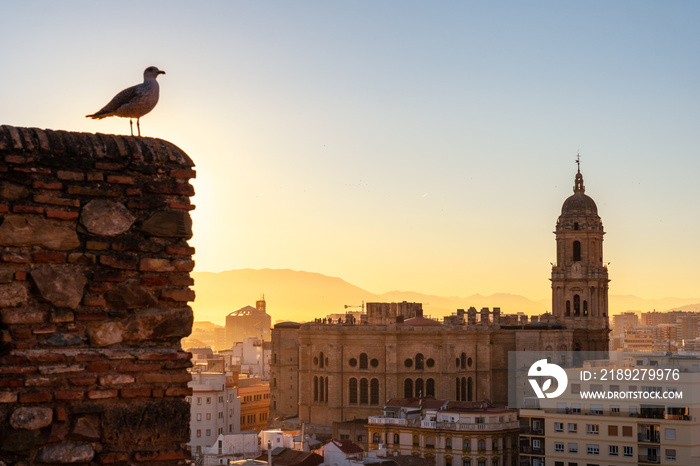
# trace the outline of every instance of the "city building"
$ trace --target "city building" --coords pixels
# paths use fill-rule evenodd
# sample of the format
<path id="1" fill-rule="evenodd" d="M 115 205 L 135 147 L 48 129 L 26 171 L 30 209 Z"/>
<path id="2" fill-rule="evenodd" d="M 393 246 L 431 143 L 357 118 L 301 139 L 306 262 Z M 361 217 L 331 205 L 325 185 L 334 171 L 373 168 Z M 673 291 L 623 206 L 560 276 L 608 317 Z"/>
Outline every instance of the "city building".
<path id="1" fill-rule="evenodd" d="M 255 459 L 261 454 L 257 434 L 252 431 L 243 432 L 228 434 L 220 434 L 211 447 L 204 447 L 201 452 L 202 466 L 227 465 L 233 462 L 248 459 Z"/>
<path id="2" fill-rule="evenodd" d="M 240 426 L 241 430 L 248 430 L 258 432 L 268 427 L 270 403 L 270 387 L 268 382 L 262 380 L 258 377 L 240 377 L 238 381 L 238 395 L 240 398 Z"/>
<path id="3" fill-rule="evenodd" d="M 331 439 L 319 449 L 319 453 L 323 458 L 323 464 L 327 466 L 350 466 L 363 459 L 365 452 L 363 448 L 349 439 Z"/>
<path id="4" fill-rule="evenodd" d="M 624 340 L 625 332 L 629 329 L 637 327 L 639 324 L 639 318 L 636 312 L 629 311 L 612 316 L 610 340 L 610 350 L 613 351 L 624 346 Z"/>
<path id="5" fill-rule="evenodd" d="M 235 378 L 223 372 L 202 372 L 194 370 L 191 372 L 192 378 L 188 385 L 192 390 L 192 395 L 186 398 L 190 405 L 190 428 L 191 436 L 189 444 L 194 457 L 201 455 L 205 448 L 214 446 L 220 435 L 240 432 L 241 403 L 235 385 Z"/>
<path id="6" fill-rule="evenodd" d="M 603 258 L 603 226 L 594 201 L 586 194 L 580 169 L 575 175 L 574 192 L 563 204 L 555 232 L 557 259 L 551 268 L 552 313 L 539 316 L 501 315 L 500 308 L 462 311 L 440 322 L 424 317 L 421 303 L 368 303 L 359 320 L 352 314 L 343 321 L 321 319 L 305 324 L 283 323 L 273 329 L 271 372 L 273 418 L 299 416 L 299 422 L 329 426 L 334 422 L 365 418 L 379 413 L 386 400 L 423 396 L 462 401 L 489 399 L 497 406 L 505 406 L 508 398 L 508 352 L 517 350 L 540 351 L 608 351 L 608 270 Z"/>
<path id="7" fill-rule="evenodd" d="M 516 409 L 497 408 L 487 401 L 460 402 L 427 398 L 392 399 L 384 406 L 382 415 L 369 417 L 370 450 L 385 449 L 388 454 L 411 455 L 433 460 L 437 466 L 510 466 L 517 463 L 519 426 Z"/>
<path id="8" fill-rule="evenodd" d="M 700 401 L 694 394 L 700 384 L 700 358 L 693 356 L 679 356 L 664 352 L 646 353 L 619 353 L 612 355 L 613 360 L 587 361 L 581 368 L 566 369 L 569 380 L 565 393 L 556 399 L 538 399 L 539 409 L 521 409 L 520 464 L 536 466 L 611 465 L 700 465 Z M 624 398 L 611 396 L 589 399 L 582 398 L 581 393 L 638 393 L 640 398 Z M 652 392 L 680 394 L 681 398 L 656 399 L 644 398 L 643 394 Z M 646 376 L 650 371 L 655 372 L 653 381 Z M 606 375 L 604 381 L 600 379 L 604 370 Z M 658 379 L 659 370 L 664 375 Z"/>
<path id="9" fill-rule="evenodd" d="M 226 348 L 232 348 L 237 342 L 242 342 L 247 338 L 253 337 L 258 338 L 264 341 L 270 341 L 271 317 L 266 311 L 266 302 L 264 297 L 256 302 L 256 307 L 248 306 L 242 308 L 227 315 L 225 320 Z"/>

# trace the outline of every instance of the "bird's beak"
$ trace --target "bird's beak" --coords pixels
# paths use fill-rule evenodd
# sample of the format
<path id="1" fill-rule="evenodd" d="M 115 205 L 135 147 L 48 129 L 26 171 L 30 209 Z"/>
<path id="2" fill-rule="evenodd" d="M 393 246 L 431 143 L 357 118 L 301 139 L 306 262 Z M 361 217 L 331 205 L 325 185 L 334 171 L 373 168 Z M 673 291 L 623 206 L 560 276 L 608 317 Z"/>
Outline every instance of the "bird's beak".
<path id="1" fill-rule="evenodd" d="M 166 74 L 165 71 L 159 70 L 159 74 Z"/>

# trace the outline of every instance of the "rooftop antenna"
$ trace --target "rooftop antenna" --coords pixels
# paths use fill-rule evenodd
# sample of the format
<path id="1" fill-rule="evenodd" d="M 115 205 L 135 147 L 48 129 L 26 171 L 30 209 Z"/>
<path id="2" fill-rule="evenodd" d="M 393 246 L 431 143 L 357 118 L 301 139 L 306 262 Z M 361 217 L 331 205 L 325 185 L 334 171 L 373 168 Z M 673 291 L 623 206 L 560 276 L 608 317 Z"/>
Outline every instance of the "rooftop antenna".
<path id="1" fill-rule="evenodd" d="M 577 156 L 576 161 L 578 168 L 578 173 L 580 173 L 580 151 L 577 151 Z"/>

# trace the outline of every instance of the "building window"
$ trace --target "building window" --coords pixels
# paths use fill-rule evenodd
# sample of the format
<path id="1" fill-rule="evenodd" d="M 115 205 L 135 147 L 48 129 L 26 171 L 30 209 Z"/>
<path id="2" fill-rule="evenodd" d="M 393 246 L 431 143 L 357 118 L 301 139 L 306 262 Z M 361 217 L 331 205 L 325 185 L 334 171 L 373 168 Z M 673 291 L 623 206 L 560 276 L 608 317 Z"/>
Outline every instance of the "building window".
<path id="1" fill-rule="evenodd" d="M 415 393 L 417 397 L 423 397 L 425 396 L 423 379 L 419 378 L 415 380 Z"/>
<path id="2" fill-rule="evenodd" d="M 576 443 L 569 443 L 568 446 L 568 451 L 571 453 L 577 453 L 578 451 L 578 444 Z"/>
<path id="3" fill-rule="evenodd" d="M 211 429 L 206 429 L 206 435 L 207 437 L 211 436 Z"/>
<path id="4" fill-rule="evenodd" d="M 434 438 L 429 436 L 430 437 L 426 437 L 425 443 L 425 447 L 429 449 L 434 449 L 435 447 L 435 442 Z"/>
<path id="5" fill-rule="evenodd" d="M 407 358 L 404 362 L 405 367 L 409 368 L 412 367 L 413 363 L 413 360 L 409 358 Z"/>
<path id="6" fill-rule="evenodd" d="M 599 445 L 595 444 L 588 444 L 587 447 L 587 453 L 593 455 L 598 455 L 599 453 Z"/>
<path id="7" fill-rule="evenodd" d="M 207 397 L 206 399 L 206 403 L 209 404 L 211 404 L 211 397 Z"/>
<path id="8" fill-rule="evenodd" d="M 463 451 L 465 452 L 469 452 L 471 449 L 471 440 L 467 438 L 463 439 Z"/>
<path id="9" fill-rule="evenodd" d="M 571 312 L 571 304 L 570 300 L 567 300 L 566 303 L 566 316 L 570 316 Z"/>
<path id="10" fill-rule="evenodd" d="M 375 368 L 378 367 L 379 363 L 379 361 L 375 358 L 373 358 L 370 362 L 371 367 Z"/>
<path id="11" fill-rule="evenodd" d="M 398 444 L 400 443 L 399 440 L 400 440 L 399 435 L 398 433 L 394 433 L 393 438 L 393 442 L 394 444 Z"/>
<path id="12" fill-rule="evenodd" d="M 558 452 L 563 452 L 564 450 L 564 446 L 563 442 L 555 442 L 555 451 Z"/>
<path id="13" fill-rule="evenodd" d="M 599 425 L 595 425 L 587 424 L 587 433 L 596 435 L 599 434 Z"/>
<path id="14" fill-rule="evenodd" d="M 666 428 L 665 431 L 665 439 L 668 440 L 675 440 L 676 438 L 676 433 L 675 428 Z"/>
<path id="15" fill-rule="evenodd" d="M 581 245 L 580 241 L 574 241 L 573 246 L 573 261 L 581 261 Z"/>
<path id="16" fill-rule="evenodd" d="M 633 430 L 631 426 L 622 426 L 622 435 L 625 437 L 632 437 L 633 435 Z"/>
<path id="17" fill-rule="evenodd" d="M 618 446 L 616 445 L 609 445 L 609 455 L 612 456 L 618 456 Z"/>
<path id="18" fill-rule="evenodd" d="M 575 316 L 579 316 L 580 314 L 580 302 L 581 300 L 579 295 L 577 293 L 574 297 L 573 303 L 574 313 Z"/>
<path id="19" fill-rule="evenodd" d="M 319 359 L 319 366 L 320 368 L 324 368 L 324 353 L 322 352 L 320 352 Z"/>
<path id="20" fill-rule="evenodd" d="M 313 383 L 313 399 L 314 401 L 318 401 L 319 400 L 318 383 L 318 377 L 316 376 L 314 376 Z"/>
<path id="21" fill-rule="evenodd" d="M 368 357 L 366 353 L 362 353 L 360 356 L 360 369 L 368 369 Z"/>
<path id="22" fill-rule="evenodd" d="M 479 440 L 478 443 L 478 451 L 482 452 L 485 451 L 485 441 L 483 440 Z M 533 447 L 535 447 L 535 442 L 533 439 Z M 539 441 L 537 441 L 538 443 L 538 448 L 539 446 Z"/>
<path id="23" fill-rule="evenodd" d="M 353 358 L 351 358 L 348 362 L 351 367 L 355 367 L 357 364 L 357 359 Z"/>
<path id="24" fill-rule="evenodd" d="M 632 457 L 633 455 L 633 447 L 629 446 L 624 446 L 623 449 L 623 456 L 628 457 Z"/>
<path id="25" fill-rule="evenodd" d="M 413 396 L 413 383 L 412 379 L 405 379 L 404 384 L 404 397 L 407 398 L 412 398 Z"/>
<path id="26" fill-rule="evenodd" d="M 675 460 L 676 458 L 676 450 L 674 449 L 666 449 L 666 459 L 671 460 Z"/>
<path id="27" fill-rule="evenodd" d="M 555 422 L 554 426 L 554 430 L 557 432 L 563 432 L 563 423 L 561 422 Z"/>
<path id="28" fill-rule="evenodd" d="M 424 356 L 422 353 L 418 353 L 415 357 L 415 369 L 418 370 L 423 370 L 424 368 Z"/>
<path id="29" fill-rule="evenodd" d="M 365 377 L 360 380 L 360 404 L 364 404 L 364 405 L 368 404 L 369 400 L 368 381 Z"/>
<path id="30" fill-rule="evenodd" d="M 197 413 L 196 417 L 197 421 L 201 421 L 202 419 L 202 415 L 201 413 Z"/>
<path id="31" fill-rule="evenodd" d="M 459 358 L 458 362 L 461 369 L 466 369 L 466 353 L 462 352 Z"/>
<path id="32" fill-rule="evenodd" d="M 448 449 L 452 449 L 452 439 L 448 437 L 445 441 L 445 448 Z"/>
<path id="33" fill-rule="evenodd" d="M 201 429 L 197 429 L 196 434 L 196 435 L 198 438 L 201 437 Z"/>
<path id="34" fill-rule="evenodd" d="M 373 405 L 378 405 L 379 403 L 379 381 L 376 377 L 371 380 L 370 387 L 370 404 Z"/>
<path id="35" fill-rule="evenodd" d="M 434 379 L 430 378 L 426 380 L 426 396 L 431 397 L 435 397 L 435 384 Z"/>
<path id="36" fill-rule="evenodd" d="M 381 435 L 378 433 L 374 433 L 372 438 L 372 442 L 377 444 L 381 442 Z"/>
<path id="37" fill-rule="evenodd" d="M 211 413 L 206 413 L 206 420 L 211 420 Z"/>
<path id="38" fill-rule="evenodd" d="M 349 381 L 349 403 L 352 404 L 357 404 L 358 399 L 357 395 L 358 383 L 356 378 L 351 378 Z"/>
<path id="39" fill-rule="evenodd" d="M 465 401 L 473 401 L 473 384 L 472 377 L 467 378 L 467 400 Z"/>
<path id="40" fill-rule="evenodd" d="M 608 436 L 618 436 L 618 426 L 616 425 L 608 425 Z"/>

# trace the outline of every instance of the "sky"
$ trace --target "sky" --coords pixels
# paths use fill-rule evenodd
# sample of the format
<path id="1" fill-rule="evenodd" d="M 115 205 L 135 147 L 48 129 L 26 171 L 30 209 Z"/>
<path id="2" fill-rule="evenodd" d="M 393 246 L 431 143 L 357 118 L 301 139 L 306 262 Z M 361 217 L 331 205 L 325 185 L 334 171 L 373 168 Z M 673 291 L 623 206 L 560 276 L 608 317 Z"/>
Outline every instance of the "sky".
<path id="1" fill-rule="evenodd" d="M 0 82 L 0 124 L 89 132 L 130 134 L 124 119 L 87 120 L 84 116 L 103 107 L 119 90 L 141 82 L 143 70 L 152 64 L 162 69 L 160 103 L 141 122 L 142 135 L 169 140 L 187 152 L 196 163 L 194 233 L 196 272 L 249 268 L 287 268 L 336 276 L 376 294 L 401 289 L 452 297 L 505 292 L 542 300 L 550 295 L 551 262 L 555 260 L 554 228 L 563 202 L 572 192 L 579 153 L 587 193 L 595 200 L 605 228 L 604 261 L 609 263 L 610 293 L 648 298 L 700 296 L 700 208 L 699 157 L 700 3 L 689 1 L 496 1 L 243 1 L 211 2 L 156 1 L 1 1 L 0 37 L 3 48 Z M 251 290 L 252 302 L 261 290 Z"/>

